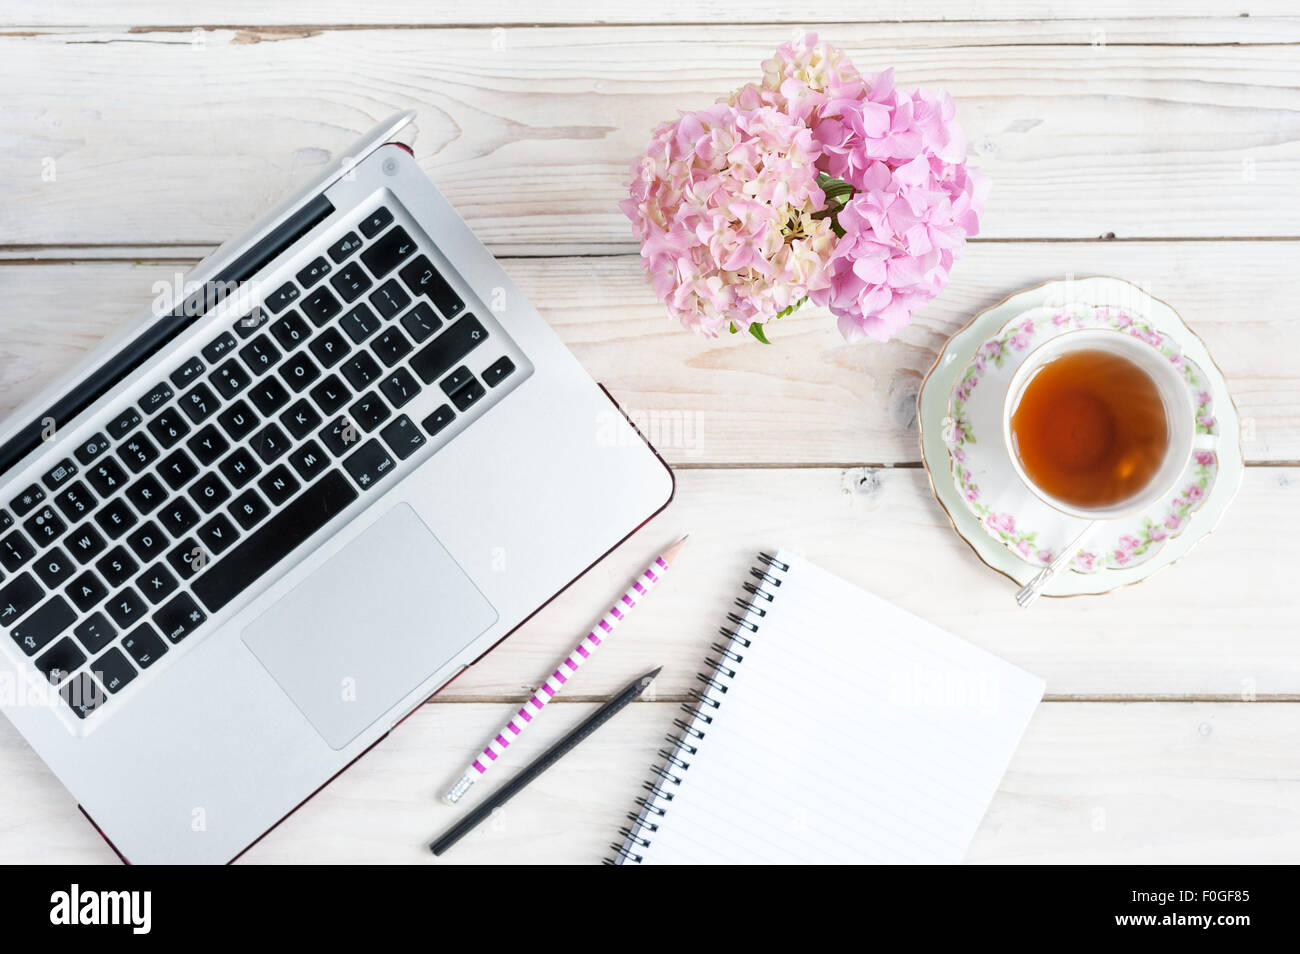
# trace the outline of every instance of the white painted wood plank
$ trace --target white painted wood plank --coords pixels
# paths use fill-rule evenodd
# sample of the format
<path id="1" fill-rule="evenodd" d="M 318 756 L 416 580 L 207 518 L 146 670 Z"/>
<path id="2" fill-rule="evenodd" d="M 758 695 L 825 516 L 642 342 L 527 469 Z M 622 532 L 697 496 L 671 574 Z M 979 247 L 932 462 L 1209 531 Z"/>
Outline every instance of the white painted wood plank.
<path id="1" fill-rule="evenodd" d="M 425 0 L 385 0 L 360 7 L 346 0 L 282 0 L 272 6 L 259 0 L 204 0 L 179 4 L 158 0 L 132 0 L 106 5 L 95 0 L 66 0 L 54 6 L 33 0 L 10 0 L 0 18 L 4 25 L 203 25 L 207 24 L 276 25 L 426 24 L 593 23 L 790 23 L 794 25 L 862 21 L 937 20 L 1080 19 L 1162 17 L 1170 12 L 1169 4 L 1154 0 L 987 0 L 975 4 L 958 0 L 891 0 L 865 5 L 857 0 L 826 0 L 813 6 L 794 6 L 774 0 L 663 0 L 651 10 L 632 0 L 540 0 L 522 8 L 516 0 L 488 0 L 470 5 L 430 3 Z M 1244 0 L 1227 6 L 1218 0 L 1188 0 L 1177 5 L 1178 16 L 1220 19 L 1294 14 L 1294 6 L 1285 0 Z"/>
<path id="2" fill-rule="evenodd" d="M 507 260 L 505 268 L 597 379 L 606 384 L 673 463 L 895 463 L 919 460 L 914 397 L 939 348 L 970 316 L 1017 289 L 1067 275 L 1112 274 L 1133 280 L 1177 308 L 1215 354 L 1229 380 L 1246 425 L 1245 456 L 1252 461 L 1300 461 L 1300 286 L 1300 274 L 1293 266 L 1300 244 L 1284 242 L 984 243 L 971 246 L 944 295 L 921 312 L 915 324 L 889 345 L 845 345 L 825 312 L 814 310 L 783 321 L 770 331 L 774 346 L 766 348 L 745 337 L 713 341 L 697 338 L 674 325 L 650 292 L 633 257 Z M 180 264 L 81 263 L 32 266 L 0 264 L 0 413 L 14 407 L 113 327 L 148 306 L 154 281 L 173 281 Z"/>
<path id="3" fill-rule="evenodd" d="M 967 856 L 971 863 L 1031 862 L 1064 863 L 1297 863 L 1300 851 L 1300 704 L 1105 704 L 1046 703 L 1039 709 Z M 492 731 L 507 713 L 501 704 L 430 705 L 416 715 L 246 854 L 243 863 L 594 863 L 604 857 L 678 708 L 673 704 L 635 704 L 599 731 L 442 859 L 433 859 L 424 846 L 460 814 L 438 802 L 438 795 L 485 733 Z M 72 800 L 7 722 L 0 721 L 0 767 L 7 781 L 0 802 L 0 863 L 113 863 L 115 857 L 77 811 Z M 594 708 L 591 704 L 554 705 L 518 743 L 491 784 L 499 785 Z"/>
<path id="4" fill-rule="evenodd" d="M 684 107 L 701 106 L 757 75 L 759 62 L 790 34 L 785 26 L 680 26 L 478 30 L 216 31 L 193 37 L 185 31 L 44 33 L 18 30 L 0 37 L 0 88 L 14 91 L 2 113 L 7 148 L 0 150 L 0 233 L 13 244 L 211 243 L 237 231 L 386 114 L 411 106 L 419 110 L 418 158 L 487 243 L 503 250 L 582 251 L 630 246 L 630 229 L 618 209 L 629 160 L 642 148 L 653 125 Z M 927 24 L 921 30 L 845 24 L 826 31 L 866 70 L 893 64 L 903 85 L 945 85 L 957 99 L 978 163 L 996 183 L 983 230 L 990 237 L 1201 236 L 1295 235 L 1294 203 L 1280 201 L 1300 174 L 1300 61 L 1289 46 L 1091 46 L 1082 31 L 1073 46 L 1033 42 L 1032 25 L 988 46 L 964 25 Z M 41 177 L 53 159 L 55 182 Z"/>

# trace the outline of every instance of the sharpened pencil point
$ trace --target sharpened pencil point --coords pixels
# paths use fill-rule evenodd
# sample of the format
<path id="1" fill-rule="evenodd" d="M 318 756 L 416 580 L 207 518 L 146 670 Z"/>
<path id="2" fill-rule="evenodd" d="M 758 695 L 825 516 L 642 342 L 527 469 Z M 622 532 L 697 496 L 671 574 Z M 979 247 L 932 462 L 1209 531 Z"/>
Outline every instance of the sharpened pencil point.
<path id="1" fill-rule="evenodd" d="M 682 536 L 665 550 L 661 555 L 661 559 L 666 563 L 670 565 L 681 551 L 690 535 L 689 532 Z"/>

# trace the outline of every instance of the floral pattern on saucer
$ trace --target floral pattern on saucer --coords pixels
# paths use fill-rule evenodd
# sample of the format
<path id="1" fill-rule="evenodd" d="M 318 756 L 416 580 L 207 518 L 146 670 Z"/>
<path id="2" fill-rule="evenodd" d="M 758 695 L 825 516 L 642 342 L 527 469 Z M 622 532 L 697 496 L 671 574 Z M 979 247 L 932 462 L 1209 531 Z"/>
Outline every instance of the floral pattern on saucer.
<path id="1" fill-rule="evenodd" d="M 1059 515 L 1018 484 L 1001 439 L 1001 397 L 995 419 L 991 414 L 980 429 L 988 444 L 982 446 L 972 424 L 969 405 L 981 382 L 991 377 L 1003 378 L 1001 396 L 1016 367 L 1035 347 L 1063 332 L 1081 329 L 1108 329 L 1127 333 L 1149 344 L 1181 370 L 1195 405 L 1197 435 L 1218 435 L 1209 383 L 1201 369 L 1184 355 L 1174 340 L 1126 310 L 1077 304 L 1059 308 L 1039 307 L 1020 314 L 1004 325 L 997 335 L 981 344 L 952 387 L 943 439 L 949 452 L 953 480 L 965 506 L 977 517 L 983 530 L 1028 563 L 1047 566 L 1057 554 L 1045 539 L 1044 526 L 1052 527 L 1051 542 L 1058 546 L 1073 536 L 1061 533 Z M 1145 512 L 1109 522 L 1071 561 L 1071 569 L 1081 573 L 1130 567 L 1152 556 L 1167 540 L 1181 533 L 1206 497 L 1218 473 L 1218 458 L 1214 450 L 1196 449 L 1173 497 Z M 981 481 L 990 476 L 999 487 L 1011 479 L 1023 493 L 1018 503 L 1019 519 L 982 490 Z M 991 436 L 988 427 L 1000 430 Z"/>

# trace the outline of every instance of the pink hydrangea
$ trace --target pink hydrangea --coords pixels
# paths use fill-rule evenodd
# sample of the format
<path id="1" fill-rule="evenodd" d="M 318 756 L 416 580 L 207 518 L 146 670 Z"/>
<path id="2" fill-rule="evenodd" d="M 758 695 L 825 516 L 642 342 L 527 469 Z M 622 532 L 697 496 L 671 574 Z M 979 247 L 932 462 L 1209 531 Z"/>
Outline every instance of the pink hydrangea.
<path id="1" fill-rule="evenodd" d="M 643 263 L 658 295 L 686 326 L 710 334 L 768 321 L 807 299 L 830 308 L 845 339 L 888 339 L 911 320 L 913 313 L 942 290 L 968 236 L 977 233 L 988 182 L 966 167 L 966 140 L 947 92 L 898 91 L 891 70 L 863 76 L 837 48 L 809 34 L 781 46 L 762 66 L 762 80 L 740 88 L 714 106 L 657 128 L 644 156 L 634 163 L 629 199 L 622 206 L 641 238 Z"/>
<path id="2" fill-rule="evenodd" d="M 657 294 L 686 327 L 714 336 L 732 327 L 740 329 L 768 321 L 830 283 L 827 266 L 836 238 L 829 220 L 814 216 L 826 206 L 814 163 L 820 152 L 807 126 L 772 107 L 746 108 L 720 103 L 658 126 L 644 156 L 633 163 L 628 199 L 621 206 L 642 240 L 642 264 Z"/>

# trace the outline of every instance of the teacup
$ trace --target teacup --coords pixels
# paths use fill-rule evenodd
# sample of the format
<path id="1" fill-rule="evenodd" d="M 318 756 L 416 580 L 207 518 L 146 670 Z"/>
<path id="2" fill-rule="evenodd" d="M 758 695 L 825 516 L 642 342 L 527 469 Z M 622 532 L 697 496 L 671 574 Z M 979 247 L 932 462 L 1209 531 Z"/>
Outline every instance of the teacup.
<path id="1" fill-rule="evenodd" d="M 1057 510 L 1071 516 L 1094 521 L 1111 519 L 1143 511 L 1171 492 L 1187 465 L 1197 442 L 1194 407 L 1180 368 L 1150 344 L 1126 332 L 1109 329 L 1081 329 L 1059 335 L 1044 343 L 1027 356 L 1011 379 L 1003 406 L 1002 432 L 1006 450 L 1018 477 L 1032 493 Z M 1126 360 L 1142 372 L 1154 388 L 1164 415 L 1165 441 L 1163 452 L 1150 466 L 1151 472 L 1146 481 L 1122 498 L 1097 505 L 1085 506 L 1066 500 L 1044 488 L 1031 477 L 1019 452 L 1013 430 L 1013 420 L 1029 385 L 1050 362 L 1082 352 L 1100 352 Z"/>

